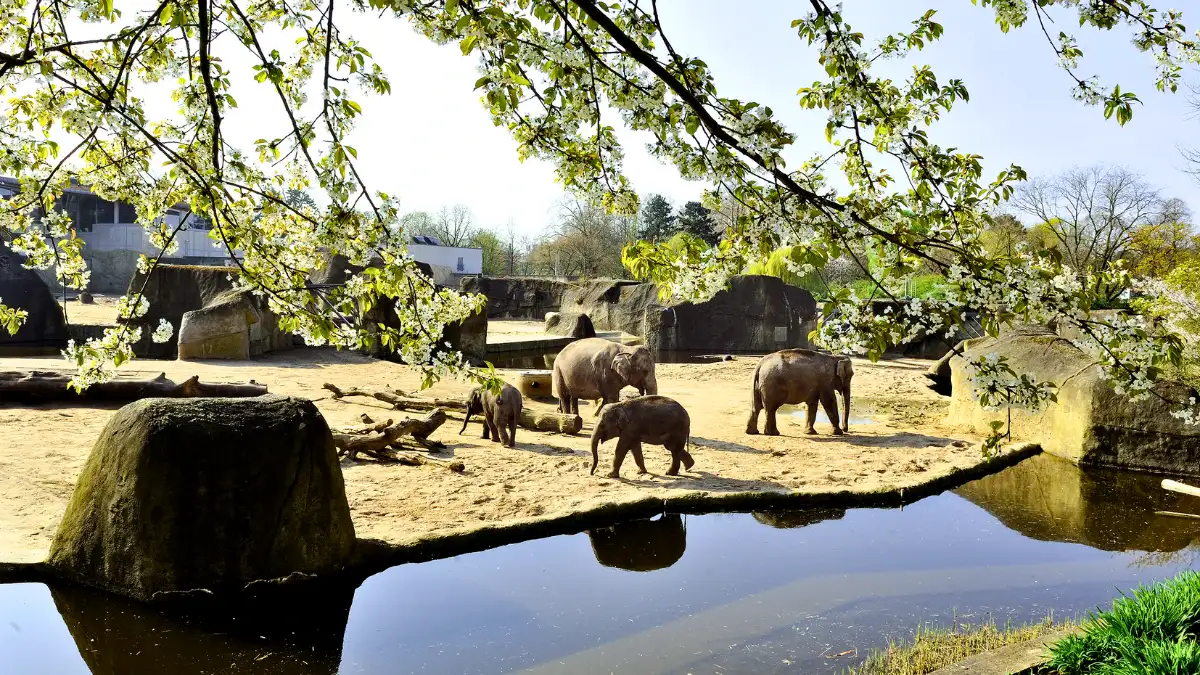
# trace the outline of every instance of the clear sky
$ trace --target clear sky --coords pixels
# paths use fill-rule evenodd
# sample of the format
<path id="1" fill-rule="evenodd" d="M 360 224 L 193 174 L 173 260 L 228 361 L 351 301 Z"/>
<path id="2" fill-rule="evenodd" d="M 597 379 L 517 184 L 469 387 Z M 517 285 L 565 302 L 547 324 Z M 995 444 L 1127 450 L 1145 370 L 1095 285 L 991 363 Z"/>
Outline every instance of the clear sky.
<path id="1" fill-rule="evenodd" d="M 1032 177 L 1096 163 L 1121 165 L 1142 173 L 1148 182 L 1200 209 L 1200 187 L 1184 172 L 1178 146 L 1200 145 L 1200 119 L 1193 119 L 1184 89 L 1172 97 L 1154 90 L 1154 61 L 1133 48 L 1125 31 L 1102 34 L 1080 28 L 1067 13 L 1059 13 L 1059 28 L 1075 35 L 1084 51 L 1081 74 L 1099 74 L 1103 83 L 1135 91 L 1144 102 L 1124 128 L 1103 119 L 1100 108 L 1084 106 L 1071 98 L 1069 77 L 1055 66 L 1055 56 L 1036 24 L 1003 35 L 994 23 L 992 11 L 974 6 L 969 0 L 846 0 L 846 17 L 871 40 L 906 27 L 926 9 L 935 8 L 946 32 L 942 40 L 906 61 L 887 64 L 899 79 L 916 63 L 930 63 L 940 80 L 963 78 L 972 97 L 934 128 L 934 141 L 983 155 L 989 178 L 1010 162 L 1021 164 Z M 400 196 L 404 210 L 435 210 L 444 204 L 463 203 L 474 212 L 478 226 L 501 227 L 511 219 L 522 234 L 536 235 L 551 219 L 556 201 L 565 196 L 548 164 L 532 160 L 521 164 L 507 130 L 493 126 L 473 87 L 477 75 L 474 57 L 463 57 L 456 45 L 436 47 L 395 17 L 355 16 L 343 21 L 343 28 L 362 41 L 392 78 L 393 94 L 362 100 L 366 115 L 350 142 L 358 149 L 361 169 L 371 187 Z M 798 108 L 796 90 L 821 76 L 814 49 L 803 44 L 790 25 L 807 4 L 793 0 L 659 0 L 664 22 L 675 48 L 709 63 L 723 95 L 767 103 L 798 137 L 794 163 L 813 152 L 828 149 L 823 137 L 824 116 Z M 643 151 L 644 140 L 626 131 L 627 171 L 639 193 L 661 192 L 678 203 L 698 197 L 704 186 L 684 181 Z M 1190 30 L 1200 29 L 1200 2 L 1185 0 L 1185 18 Z"/>

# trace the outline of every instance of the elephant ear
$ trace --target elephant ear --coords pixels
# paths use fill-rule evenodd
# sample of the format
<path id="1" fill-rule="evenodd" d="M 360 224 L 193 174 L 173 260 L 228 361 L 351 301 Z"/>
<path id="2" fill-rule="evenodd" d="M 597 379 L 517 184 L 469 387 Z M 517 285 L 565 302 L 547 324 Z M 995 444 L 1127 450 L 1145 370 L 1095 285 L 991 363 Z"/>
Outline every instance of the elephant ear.
<path id="1" fill-rule="evenodd" d="M 622 380 L 627 383 L 632 381 L 633 377 L 633 366 L 630 355 L 626 353 L 619 353 L 613 358 L 612 365 L 613 369 Z"/>
<path id="2" fill-rule="evenodd" d="M 851 360 L 847 357 L 840 357 L 837 362 L 836 371 L 838 378 L 844 382 L 848 382 L 850 380 L 854 373 Z"/>

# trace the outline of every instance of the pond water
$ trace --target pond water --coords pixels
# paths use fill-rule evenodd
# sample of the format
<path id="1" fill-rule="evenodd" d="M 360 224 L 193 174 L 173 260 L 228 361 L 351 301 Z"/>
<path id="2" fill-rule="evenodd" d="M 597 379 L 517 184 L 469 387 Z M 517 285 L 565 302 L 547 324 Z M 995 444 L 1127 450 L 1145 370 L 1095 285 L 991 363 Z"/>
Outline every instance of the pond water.
<path id="1" fill-rule="evenodd" d="M 254 623 L 210 633 L 94 592 L 32 584 L 0 585 L 0 672 L 103 675 L 129 673 L 371 674 L 418 673 L 836 673 L 864 658 L 869 649 L 906 636 L 920 623 L 1023 622 L 1079 613 L 1109 602 L 1122 590 L 1173 575 L 1195 564 L 1200 522 L 1154 516 L 1154 509 L 1200 512 L 1200 499 L 1163 492 L 1153 476 L 1082 470 L 1045 455 L 902 509 L 827 509 L 690 516 L 672 514 L 579 534 L 553 537 L 432 562 L 398 566 L 373 576 L 332 604 L 325 621 L 301 637 L 270 637 Z"/>

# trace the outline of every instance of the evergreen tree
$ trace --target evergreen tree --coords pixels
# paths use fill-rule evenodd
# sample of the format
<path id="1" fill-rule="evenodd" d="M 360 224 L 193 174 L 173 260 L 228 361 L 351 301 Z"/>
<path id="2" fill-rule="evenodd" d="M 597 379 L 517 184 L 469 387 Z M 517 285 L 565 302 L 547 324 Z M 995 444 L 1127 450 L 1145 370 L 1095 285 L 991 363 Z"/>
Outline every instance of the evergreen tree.
<path id="1" fill-rule="evenodd" d="M 670 204 L 662 195 L 654 194 L 648 197 L 641 211 L 641 225 L 638 235 L 641 239 L 652 242 L 667 240 L 680 230 Z"/>
<path id="2" fill-rule="evenodd" d="M 677 218 L 677 223 L 680 230 L 700 239 L 711 245 L 718 243 L 720 239 L 719 235 L 715 232 L 716 226 L 710 211 L 699 202 L 695 201 L 689 201 L 682 208 Z"/>

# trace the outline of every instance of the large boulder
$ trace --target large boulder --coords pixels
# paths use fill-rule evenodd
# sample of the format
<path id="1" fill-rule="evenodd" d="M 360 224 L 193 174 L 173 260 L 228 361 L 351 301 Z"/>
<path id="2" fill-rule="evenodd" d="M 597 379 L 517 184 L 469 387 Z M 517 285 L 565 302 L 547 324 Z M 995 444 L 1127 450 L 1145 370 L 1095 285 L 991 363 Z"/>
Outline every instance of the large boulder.
<path id="1" fill-rule="evenodd" d="M 218 596 L 238 596 L 251 582 L 336 572 L 348 564 L 356 541 L 341 472 L 328 425 L 311 401 L 274 396 L 245 399 L 144 399 L 121 408 L 106 424 L 82 472 L 52 545 L 47 566 L 69 579 L 145 601 L 167 600 L 200 589 Z"/>
<path id="2" fill-rule="evenodd" d="M 23 310 L 29 314 L 15 336 L 0 326 L 0 356 L 15 356 L 56 354 L 66 347 L 69 336 L 62 310 L 44 281 L 33 271 L 23 267 L 24 258 L 0 241 L 0 302 L 11 308 Z"/>
<path id="3" fill-rule="evenodd" d="M 148 281 L 142 273 L 136 274 L 130 282 L 126 293 L 132 297 L 144 288 L 144 296 L 149 302 L 148 312 L 141 318 L 122 322 L 142 327 L 142 338 L 133 346 L 135 355 L 142 358 L 175 359 L 178 353 L 178 339 L 181 332 L 180 327 L 185 313 L 205 307 L 233 287 L 232 275 L 238 273 L 235 268 L 215 266 L 174 265 L 159 264 L 154 270 Z M 154 343 L 151 336 L 162 319 L 168 320 L 174 330 L 171 338 L 166 343 Z"/>
<path id="4" fill-rule="evenodd" d="M 513 319 L 540 320 L 549 312 L 558 311 L 565 295 L 570 287 L 569 282 L 538 278 L 473 276 L 461 278 L 459 289 L 465 293 L 478 293 L 487 296 L 487 316 L 492 319 Z"/>
<path id="5" fill-rule="evenodd" d="M 244 360 L 267 353 L 291 348 L 294 342 L 293 336 L 279 329 L 278 317 L 269 309 L 266 300 L 247 290 L 231 290 L 220 295 L 205 307 L 185 313 L 179 326 L 178 345 L 179 360 L 222 359 Z"/>
<path id="6" fill-rule="evenodd" d="M 1023 326 L 971 347 L 961 356 L 950 360 L 952 393 L 948 419 L 949 423 L 987 433 L 991 421 L 1006 422 L 1006 410 L 986 410 L 979 405 L 967 362 L 990 353 L 1002 355 L 1017 374 L 1026 374 L 1038 381 L 1050 381 L 1058 385 L 1057 400 L 1036 413 L 1021 409 L 1012 410 L 1012 433 L 1015 439 L 1038 442 L 1046 452 L 1083 464 L 1200 475 L 1200 429 L 1188 425 L 1171 415 L 1171 406 L 1156 395 L 1135 403 L 1115 391 L 1105 379 L 1101 366 L 1069 340 L 1042 326 Z M 1171 400 L 1187 400 L 1190 392 L 1178 383 L 1160 382 L 1154 391 Z"/>
<path id="7" fill-rule="evenodd" d="M 572 313 L 564 314 L 556 312 L 546 314 L 545 327 L 545 333 L 580 339 L 596 337 L 596 331 L 589 315 Z"/>

